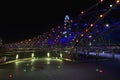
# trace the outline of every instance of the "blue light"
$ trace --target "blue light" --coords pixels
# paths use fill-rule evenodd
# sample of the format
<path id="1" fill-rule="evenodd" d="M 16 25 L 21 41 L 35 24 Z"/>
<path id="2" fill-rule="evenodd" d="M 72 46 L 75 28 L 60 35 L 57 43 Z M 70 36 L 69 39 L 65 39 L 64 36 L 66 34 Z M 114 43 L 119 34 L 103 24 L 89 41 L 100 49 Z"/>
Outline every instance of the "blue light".
<path id="1" fill-rule="evenodd" d="M 65 31 L 64 30 L 63 35 L 67 33 L 67 31 Z"/>

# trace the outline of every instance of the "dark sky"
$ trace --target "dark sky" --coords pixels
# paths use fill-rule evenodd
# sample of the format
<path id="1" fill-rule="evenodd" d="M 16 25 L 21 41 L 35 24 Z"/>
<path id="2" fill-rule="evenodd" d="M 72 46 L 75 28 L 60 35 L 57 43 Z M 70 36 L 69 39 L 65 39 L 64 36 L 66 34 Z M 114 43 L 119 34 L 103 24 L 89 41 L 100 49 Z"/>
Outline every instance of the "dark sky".
<path id="1" fill-rule="evenodd" d="M 64 1 L 58 0 L 54 1 L 50 0 L 42 1 L 41 0 L 37 2 L 32 0 L 30 0 L 27 2 L 20 1 L 14 2 L 10 2 L 12 1 L 7 2 L 3 2 L 1 6 L 0 13 L 0 20 L 1 18 L 0 27 L 0 37 L 2 37 L 4 43 L 15 42 L 21 40 L 22 40 L 36 36 L 48 31 L 53 27 L 55 27 L 57 25 L 63 24 L 65 15 L 67 14 L 72 18 L 76 17 L 80 14 L 81 10 L 85 10 L 93 5 L 100 0 L 62 0 Z"/>

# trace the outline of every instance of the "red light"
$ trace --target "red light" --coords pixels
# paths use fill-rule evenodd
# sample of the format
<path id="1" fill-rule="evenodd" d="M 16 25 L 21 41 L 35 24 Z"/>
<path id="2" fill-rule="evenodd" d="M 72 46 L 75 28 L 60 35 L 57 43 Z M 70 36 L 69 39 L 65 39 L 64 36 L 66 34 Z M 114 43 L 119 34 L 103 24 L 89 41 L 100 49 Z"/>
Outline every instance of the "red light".
<path id="1" fill-rule="evenodd" d="M 88 32 L 88 29 L 84 30 L 87 32 Z"/>

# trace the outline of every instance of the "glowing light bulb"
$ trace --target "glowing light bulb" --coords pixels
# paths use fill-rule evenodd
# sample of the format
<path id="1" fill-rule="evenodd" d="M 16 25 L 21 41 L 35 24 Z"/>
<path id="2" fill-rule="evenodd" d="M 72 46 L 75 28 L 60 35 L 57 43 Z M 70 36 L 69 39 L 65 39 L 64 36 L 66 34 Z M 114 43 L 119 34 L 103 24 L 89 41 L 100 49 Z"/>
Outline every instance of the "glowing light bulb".
<path id="1" fill-rule="evenodd" d="M 116 0 L 116 3 L 120 3 L 120 0 Z"/>
<path id="2" fill-rule="evenodd" d="M 83 10 L 81 13 L 82 14 L 84 14 Z"/>
<path id="3" fill-rule="evenodd" d="M 18 59 L 19 55 L 17 53 L 16 57 L 16 61 Z"/>
<path id="4" fill-rule="evenodd" d="M 109 24 L 106 24 L 106 27 L 109 27 Z"/>
<path id="5" fill-rule="evenodd" d="M 64 26 L 64 29 L 66 29 L 66 26 Z"/>
<path id="6" fill-rule="evenodd" d="M 50 53 L 48 51 L 47 56 L 48 57 L 50 57 Z"/>
<path id="7" fill-rule="evenodd" d="M 112 3 L 110 6 L 111 7 L 113 7 Z"/>
<path id="8" fill-rule="evenodd" d="M 76 40 L 76 43 L 80 42 L 78 41 L 80 40 Z"/>
<path id="9" fill-rule="evenodd" d="M 73 23 L 73 20 L 70 20 L 71 23 Z"/>
<path id="10" fill-rule="evenodd" d="M 81 34 L 81 38 L 82 37 L 85 35 Z"/>
<path id="11" fill-rule="evenodd" d="M 102 18 L 103 16 L 101 13 L 100 17 Z"/>
<path id="12" fill-rule="evenodd" d="M 74 47 L 75 46 L 70 47 L 73 49 Z"/>
<path id="13" fill-rule="evenodd" d="M 103 0 L 100 0 L 100 2 L 103 2 Z"/>
<path id="14" fill-rule="evenodd" d="M 60 26 L 57 27 L 60 28 Z"/>
<path id="15" fill-rule="evenodd" d="M 34 58 L 34 53 L 32 53 L 31 57 Z"/>
<path id="16" fill-rule="evenodd" d="M 92 38 L 91 34 L 89 37 L 90 38 Z"/>
<path id="17" fill-rule="evenodd" d="M 90 23 L 90 27 L 93 27 L 95 25 L 91 24 Z"/>
<path id="18" fill-rule="evenodd" d="M 62 53 L 60 53 L 60 58 L 62 58 Z"/>
<path id="19" fill-rule="evenodd" d="M 84 30 L 87 32 L 88 32 L 88 29 Z"/>

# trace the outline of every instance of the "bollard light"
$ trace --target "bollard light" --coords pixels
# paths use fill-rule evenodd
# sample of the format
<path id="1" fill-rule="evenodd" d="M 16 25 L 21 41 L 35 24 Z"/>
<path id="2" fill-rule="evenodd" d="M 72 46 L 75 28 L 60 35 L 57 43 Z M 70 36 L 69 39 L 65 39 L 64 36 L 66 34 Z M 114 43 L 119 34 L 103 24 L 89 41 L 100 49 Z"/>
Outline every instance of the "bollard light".
<path id="1" fill-rule="evenodd" d="M 16 57 L 16 61 L 19 57 L 19 56 L 17 53 Z"/>
<path id="2" fill-rule="evenodd" d="M 50 53 L 48 51 L 47 56 L 48 57 L 50 57 Z"/>

